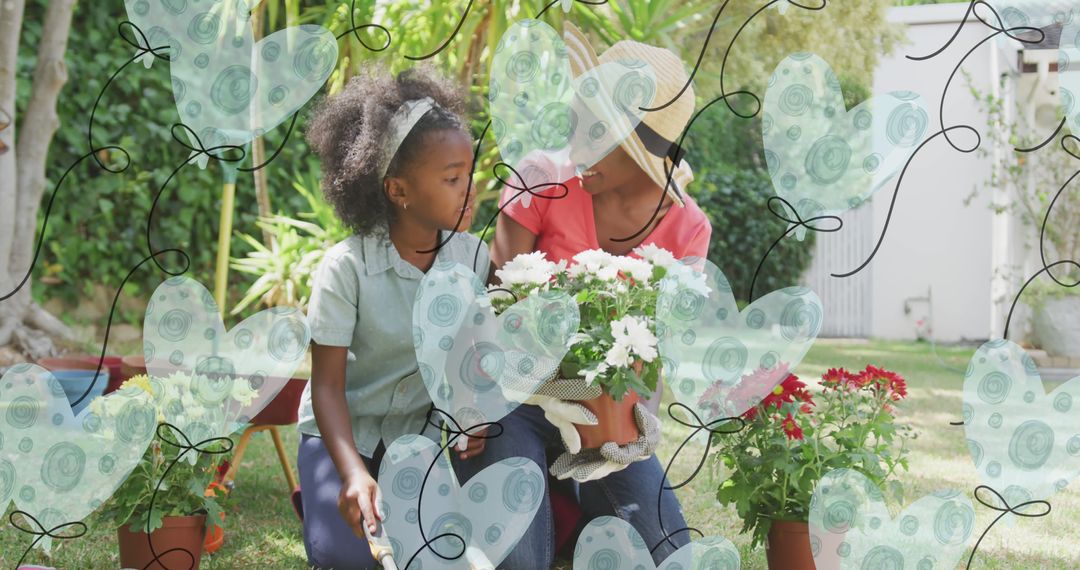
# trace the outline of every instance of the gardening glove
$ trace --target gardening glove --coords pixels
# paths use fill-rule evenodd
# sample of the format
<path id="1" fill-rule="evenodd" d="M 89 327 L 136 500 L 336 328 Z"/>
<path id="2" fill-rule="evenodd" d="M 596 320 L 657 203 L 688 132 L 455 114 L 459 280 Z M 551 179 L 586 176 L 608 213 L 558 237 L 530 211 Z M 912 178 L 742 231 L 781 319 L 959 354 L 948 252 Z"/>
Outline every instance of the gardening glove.
<path id="1" fill-rule="evenodd" d="M 599 397 L 602 393 L 602 388 L 595 384 L 590 385 L 580 378 L 572 379 L 554 378 L 542 384 L 524 403 L 536 405 L 544 410 L 545 418 L 559 430 L 561 438 L 567 450 L 574 454 L 581 450 L 581 440 L 575 424 L 596 425 L 599 421 L 589 409 L 575 402 Z"/>
<path id="2" fill-rule="evenodd" d="M 550 472 L 559 479 L 572 478 L 579 482 L 584 482 L 599 479 L 624 468 L 633 462 L 647 459 L 652 456 L 660 439 L 660 424 L 658 418 L 649 412 L 641 402 L 634 405 L 634 417 L 641 435 L 635 440 L 621 446 L 613 442 L 607 442 L 597 449 L 588 449 L 574 453 L 569 451 L 562 454 L 551 467 Z"/>

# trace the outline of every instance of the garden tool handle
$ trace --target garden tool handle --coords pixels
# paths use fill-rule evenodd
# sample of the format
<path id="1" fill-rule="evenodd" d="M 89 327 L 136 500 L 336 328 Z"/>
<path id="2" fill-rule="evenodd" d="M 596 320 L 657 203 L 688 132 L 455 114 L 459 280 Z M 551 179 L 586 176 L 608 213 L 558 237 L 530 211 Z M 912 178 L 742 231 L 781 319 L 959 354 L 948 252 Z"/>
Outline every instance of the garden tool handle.
<path id="1" fill-rule="evenodd" d="M 373 558 L 381 565 L 384 570 L 398 570 L 395 562 L 393 558 L 393 551 L 385 534 L 382 523 L 377 523 L 376 532 L 371 532 L 367 524 L 362 525 Z"/>

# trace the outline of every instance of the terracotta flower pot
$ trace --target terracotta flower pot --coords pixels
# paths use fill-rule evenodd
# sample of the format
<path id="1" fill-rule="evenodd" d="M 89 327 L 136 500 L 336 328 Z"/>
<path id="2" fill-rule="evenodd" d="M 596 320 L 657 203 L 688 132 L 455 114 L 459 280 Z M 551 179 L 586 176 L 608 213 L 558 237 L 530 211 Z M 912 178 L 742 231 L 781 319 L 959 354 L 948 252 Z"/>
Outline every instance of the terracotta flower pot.
<path id="1" fill-rule="evenodd" d="M 298 422 L 298 410 L 301 397 L 308 380 L 301 378 L 291 378 L 280 391 L 251 421 L 251 425 L 291 425 Z"/>
<path id="2" fill-rule="evenodd" d="M 225 513 L 221 511 L 220 516 L 222 526 L 219 526 L 207 531 L 204 542 L 204 549 L 209 554 L 215 553 L 222 545 L 224 541 L 224 529 Z"/>
<path id="3" fill-rule="evenodd" d="M 205 514 L 164 518 L 163 526 L 149 535 L 140 531 L 132 532 L 130 525 L 117 529 L 120 555 L 120 563 L 123 568 L 135 568 L 151 570 L 161 570 L 181 568 L 188 568 L 192 561 L 186 552 L 178 550 L 162 555 L 166 551 L 176 548 L 181 548 L 189 552 L 194 559 L 190 569 L 195 570 L 199 568 L 205 537 Z M 151 539 L 153 544 L 153 551 L 159 554 L 159 562 L 153 562 L 154 556 L 150 548 Z"/>
<path id="4" fill-rule="evenodd" d="M 134 376 L 147 373 L 144 356 L 140 355 L 134 356 L 126 356 L 121 358 L 121 372 L 122 382 Z"/>
<path id="5" fill-rule="evenodd" d="M 577 425 L 577 430 L 581 438 L 582 449 L 597 448 L 607 442 L 612 441 L 622 445 L 635 440 L 641 435 L 634 417 L 633 406 L 641 399 L 637 393 L 631 391 L 625 394 L 620 401 L 616 401 L 606 390 L 602 395 L 591 400 L 580 401 L 580 404 L 587 408 L 595 414 L 599 421 L 597 425 Z"/>
<path id="6" fill-rule="evenodd" d="M 88 359 L 90 355 L 75 355 L 77 356 L 55 357 L 50 357 L 39 359 L 37 364 L 51 371 L 64 370 L 97 370 L 97 361 L 91 364 Z M 106 364 L 105 370 L 109 370 Z"/>
<path id="7" fill-rule="evenodd" d="M 768 567 L 772 570 L 815 570 L 815 564 L 810 545 L 808 524 L 804 522 L 775 520 L 772 524 L 767 538 L 766 549 Z"/>

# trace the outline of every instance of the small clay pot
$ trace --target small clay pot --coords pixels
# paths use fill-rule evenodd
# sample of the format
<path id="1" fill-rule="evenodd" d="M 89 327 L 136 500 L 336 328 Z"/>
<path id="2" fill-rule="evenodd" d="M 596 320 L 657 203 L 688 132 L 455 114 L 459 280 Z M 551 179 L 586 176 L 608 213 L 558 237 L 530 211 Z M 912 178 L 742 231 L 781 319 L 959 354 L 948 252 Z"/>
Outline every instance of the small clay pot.
<path id="1" fill-rule="evenodd" d="M 298 408 L 307 380 L 300 378 L 292 378 L 284 386 L 276 396 L 251 420 L 251 425 L 290 425 L 298 422 Z"/>
<path id="2" fill-rule="evenodd" d="M 144 355 L 135 355 L 133 356 L 126 356 L 121 358 L 121 383 L 134 376 L 147 373 Z"/>
<path id="3" fill-rule="evenodd" d="M 163 518 L 163 527 L 152 532 L 149 536 L 144 532 L 131 530 L 130 524 L 117 529 L 120 555 L 120 565 L 124 568 L 136 568 L 152 570 L 161 570 L 181 568 L 198 570 L 204 545 L 206 514 Z M 188 552 L 178 550 L 164 554 L 168 550 L 181 548 Z M 154 552 L 159 553 L 158 561 L 154 561 Z M 152 540 L 153 551 L 149 548 Z"/>
<path id="4" fill-rule="evenodd" d="M 225 514 L 223 510 L 220 515 L 222 526 L 219 526 L 207 531 L 204 542 L 204 549 L 209 554 L 213 554 L 223 545 L 224 539 L 224 528 Z"/>
<path id="5" fill-rule="evenodd" d="M 641 435 L 634 417 L 634 406 L 641 398 L 636 392 L 629 391 L 617 402 L 606 390 L 599 397 L 589 400 L 579 401 L 581 405 L 587 408 L 597 416 L 598 425 L 587 425 L 577 424 L 576 428 L 581 438 L 582 449 L 597 448 L 609 441 L 622 445 L 638 439 Z"/>
<path id="6" fill-rule="evenodd" d="M 51 371 L 66 370 L 97 370 L 97 360 L 92 364 L 88 361 L 89 355 L 76 355 L 78 356 L 55 357 L 42 358 L 37 361 L 37 364 Z M 107 366 L 103 369 L 108 370 Z"/>
<path id="7" fill-rule="evenodd" d="M 808 524 L 806 522 L 774 520 L 769 531 L 766 546 L 766 552 L 769 570 L 817 570 L 810 545 Z"/>

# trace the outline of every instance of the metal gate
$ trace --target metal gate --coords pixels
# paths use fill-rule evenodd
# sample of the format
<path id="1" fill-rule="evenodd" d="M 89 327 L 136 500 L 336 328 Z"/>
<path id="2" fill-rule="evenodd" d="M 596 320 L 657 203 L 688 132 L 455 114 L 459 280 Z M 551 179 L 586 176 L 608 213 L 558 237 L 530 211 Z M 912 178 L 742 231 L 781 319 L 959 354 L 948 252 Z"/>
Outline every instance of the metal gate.
<path id="1" fill-rule="evenodd" d="M 832 277 L 830 273 L 844 273 L 853 270 L 863 262 L 872 250 L 877 238 L 873 225 L 872 200 L 868 200 L 859 207 L 838 215 L 844 221 L 841 231 L 829 233 L 820 232 L 816 233 L 813 259 L 801 282 L 815 291 L 822 301 L 823 319 L 820 337 L 866 338 L 870 336 L 872 323 L 872 280 L 873 262 L 852 277 Z"/>

